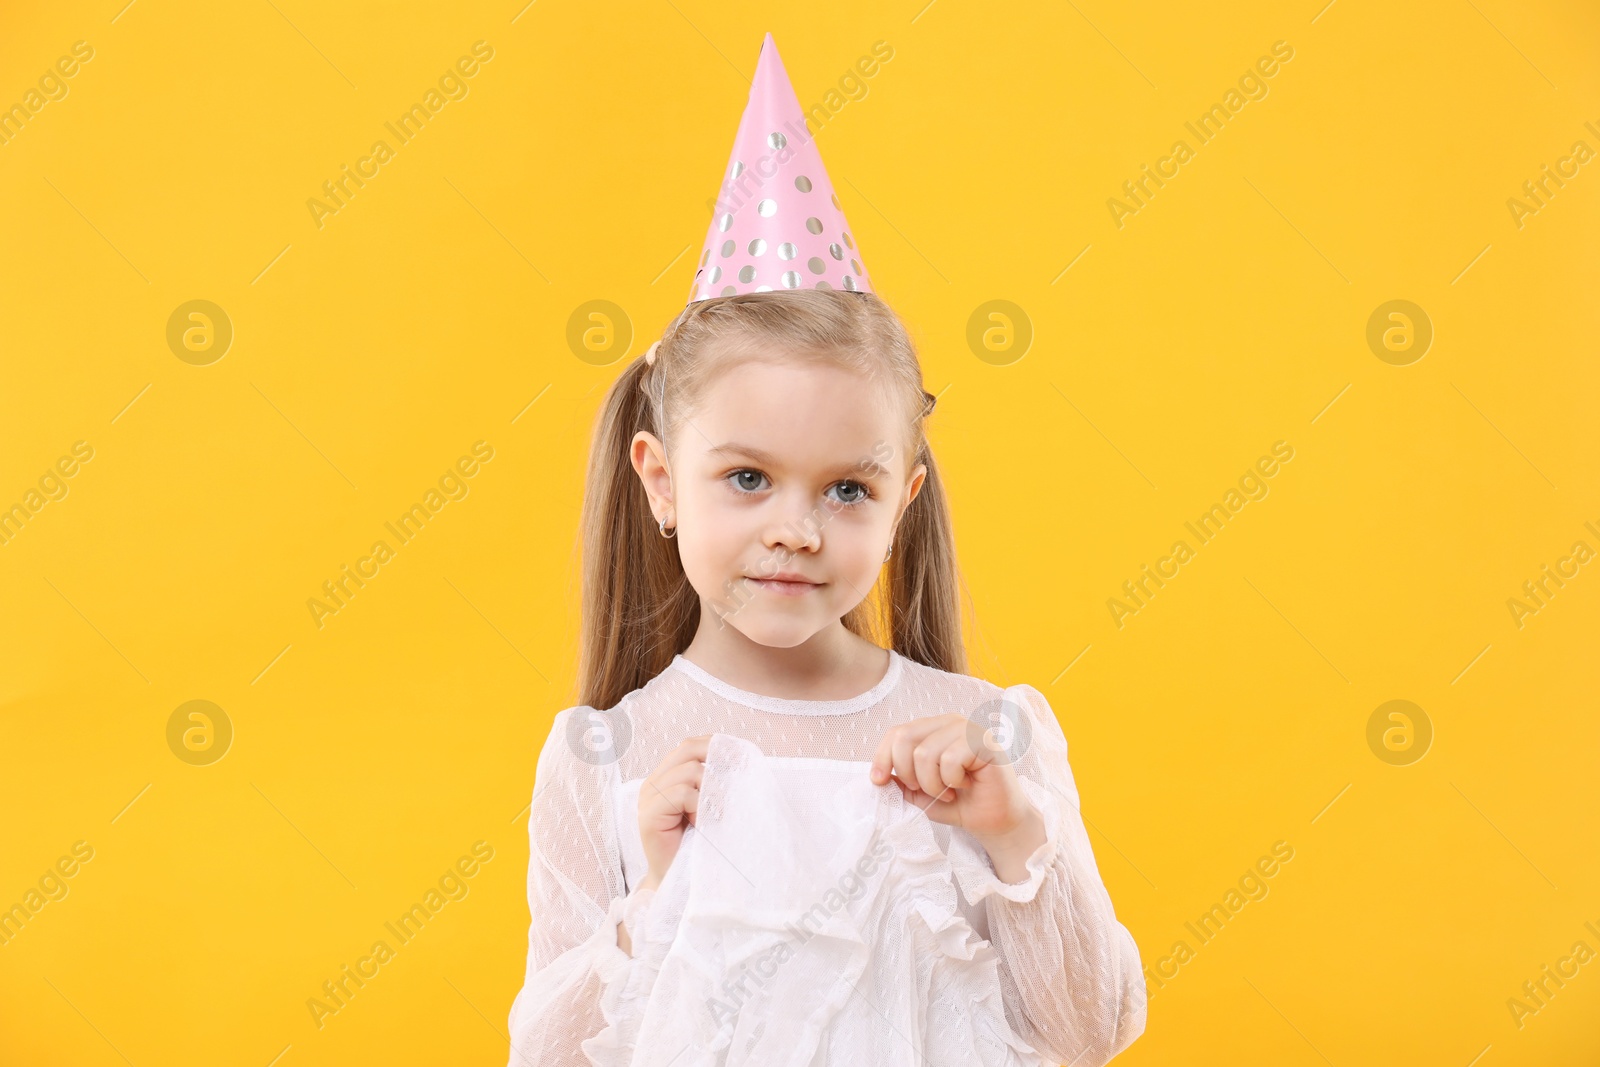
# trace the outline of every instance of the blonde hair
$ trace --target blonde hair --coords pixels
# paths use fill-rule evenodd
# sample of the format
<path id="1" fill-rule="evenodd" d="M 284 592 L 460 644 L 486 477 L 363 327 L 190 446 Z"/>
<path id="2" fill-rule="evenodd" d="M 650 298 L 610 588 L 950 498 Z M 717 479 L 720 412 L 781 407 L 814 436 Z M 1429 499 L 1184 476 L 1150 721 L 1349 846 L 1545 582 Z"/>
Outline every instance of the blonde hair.
<path id="1" fill-rule="evenodd" d="M 582 582 L 578 703 L 604 711 L 660 673 L 691 641 L 699 625 L 700 599 L 682 569 L 675 539 L 663 538 L 630 458 L 631 441 L 640 430 L 654 434 L 666 448 L 711 381 L 730 363 L 776 349 L 781 357 L 826 362 L 862 373 L 905 415 L 908 471 L 921 462 L 928 468 L 924 483 L 898 523 L 885 579 L 840 621 L 854 634 L 890 648 L 909 659 L 950 672 L 966 673 L 959 600 L 962 584 L 957 565 L 949 507 L 923 425 L 935 399 L 924 390 L 915 347 L 896 314 L 876 294 L 812 289 L 741 294 L 690 303 L 664 331 L 651 363 L 636 357 L 609 388 L 595 423 L 580 528 Z"/>

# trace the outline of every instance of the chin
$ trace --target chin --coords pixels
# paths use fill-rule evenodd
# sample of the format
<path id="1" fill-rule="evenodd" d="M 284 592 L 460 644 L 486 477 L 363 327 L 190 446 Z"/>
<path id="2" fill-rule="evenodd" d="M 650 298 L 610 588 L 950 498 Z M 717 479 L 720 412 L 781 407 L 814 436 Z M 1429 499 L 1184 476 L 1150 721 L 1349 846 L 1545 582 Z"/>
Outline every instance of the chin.
<path id="1" fill-rule="evenodd" d="M 822 627 L 800 619 L 758 618 L 748 609 L 724 620 L 752 642 L 774 648 L 791 648 L 803 644 L 817 633 Z"/>

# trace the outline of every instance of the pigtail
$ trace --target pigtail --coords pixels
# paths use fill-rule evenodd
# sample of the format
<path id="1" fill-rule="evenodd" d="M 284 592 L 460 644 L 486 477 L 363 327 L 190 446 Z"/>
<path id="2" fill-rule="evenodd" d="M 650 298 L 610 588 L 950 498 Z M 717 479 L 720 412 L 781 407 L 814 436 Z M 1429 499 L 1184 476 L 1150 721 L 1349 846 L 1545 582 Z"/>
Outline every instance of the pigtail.
<path id="1" fill-rule="evenodd" d="M 914 463 L 925 463 L 927 471 L 923 485 L 903 515 L 895 535 L 891 557 L 887 565 L 887 619 L 891 647 L 911 660 L 952 673 L 966 674 L 966 658 L 961 629 L 960 600 L 961 581 L 955 552 L 951 513 L 939 469 L 925 438 Z"/>
<path id="2" fill-rule="evenodd" d="M 689 644 L 698 625 L 699 602 L 678 558 L 676 540 L 663 537 L 629 458 L 632 439 L 642 429 L 666 440 L 657 422 L 660 366 L 652 367 L 640 356 L 629 365 L 608 390 L 595 426 L 582 511 L 582 581 L 578 704 L 605 711 L 664 670 L 675 654 Z"/>

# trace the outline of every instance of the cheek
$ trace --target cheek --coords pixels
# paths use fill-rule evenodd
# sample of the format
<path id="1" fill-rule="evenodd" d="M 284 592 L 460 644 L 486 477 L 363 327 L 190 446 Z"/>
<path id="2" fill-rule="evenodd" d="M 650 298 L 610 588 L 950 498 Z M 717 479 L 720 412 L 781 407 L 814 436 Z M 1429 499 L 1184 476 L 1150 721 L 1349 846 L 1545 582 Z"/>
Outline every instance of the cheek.
<path id="1" fill-rule="evenodd" d="M 710 490 L 702 490 L 680 496 L 676 509 L 675 520 L 678 524 L 677 549 L 687 577 L 701 594 L 717 595 L 724 581 L 738 570 L 756 533 L 749 528 L 749 517 Z"/>
<path id="2" fill-rule="evenodd" d="M 858 574 L 875 574 L 884 554 L 888 551 L 889 523 L 886 516 L 845 514 L 832 519 L 828 532 L 832 534 L 830 548 L 835 568 Z"/>
<path id="3" fill-rule="evenodd" d="M 677 551 L 686 580 L 699 598 L 719 603 L 733 603 L 739 600 L 738 583 L 734 576 L 737 572 L 726 564 L 726 557 L 717 550 L 687 538 L 680 532 Z"/>

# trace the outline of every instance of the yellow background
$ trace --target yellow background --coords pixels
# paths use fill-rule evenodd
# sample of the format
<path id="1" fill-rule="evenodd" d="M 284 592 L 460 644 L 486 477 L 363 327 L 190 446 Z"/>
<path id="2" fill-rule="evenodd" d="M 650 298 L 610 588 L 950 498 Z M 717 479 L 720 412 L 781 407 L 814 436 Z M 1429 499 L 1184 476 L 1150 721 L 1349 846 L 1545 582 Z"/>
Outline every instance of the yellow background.
<path id="1" fill-rule="evenodd" d="M 9 6 L 0 22 L 0 104 L 15 102 L 79 39 L 96 54 L 0 153 L 0 506 L 17 501 L 80 439 L 95 454 L 0 552 L 0 906 L 19 900 L 80 839 L 95 855 L 0 953 L 0 1062 L 8 1064 L 499 1064 L 526 951 L 526 822 L 535 759 L 554 714 L 574 700 L 574 541 L 589 423 L 620 362 L 594 366 L 567 346 L 568 316 L 588 300 L 613 300 L 630 318 L 634 356 L 682 306 L 764 33 L 773 32 L 803 105 L 818 102 L 881 39 L 895 54 L 817 135 L 873 281 L 919 338 L 976 618 L 973 673 L 1040 686 L 1063 721 L 1102 873 L 1149 966 L 1280 839 L 1295 859 L 1152 998 L 1148 1029 L 1120 1062 L 1136 1064 L 1593 1064 L 1600 1055 L 1600 962 L 1591 962 L 1519 1029 L 1505 1003 L 1600 925 L 1596 707 L 1600 564 L 1591 562 L 1519 629 L 1505 603 L 1600 523 L 1600 456 L 1595 449 L 1597 161 L 1518 228 L 1505 202 L 1600 124 L 1600 17 L 1584 3 L 1120 5 L 633 3 L 313 4 L 298 0 L 106 3 Z M 478 840 L 495 849 L 469 888 L 319 1030 L 305 1005 Z M 1296 449 L 1269 488 L 1120 629 L 1105 606 L 1279 439 Z M 318 629 L 305 606 L 480 439 L 495 457 L 347 606 Z M 320 230 L 305 205 L 480 39 L 495 53 L 452 101 Z M 1120 230 L 1105 204 L 1282 39 L 1295 57 Z M 232 348 L 207 367 L 181 362 L 165 342 L 169 315 L 194 298 L 216 302 L 234 324 Z M 1425 308 L 1436 337 L 1420 361 L 1393 367 L 1366 346 L 1367 318 L 1392 298 Z M 236 734 L 220 762 L 192 767 L 167 747 L 168 717 L 196 698 L 221 706 Z M 1367 747 L 1367 718 L 1394 698 L 1422 707 L 1435 736 L 1420 762 L 1392 767 Z M 997 367 L 967 346 L 968 317 L 990 299 L 1018 304 L 1035 330 L 1028 353 Z"/>

